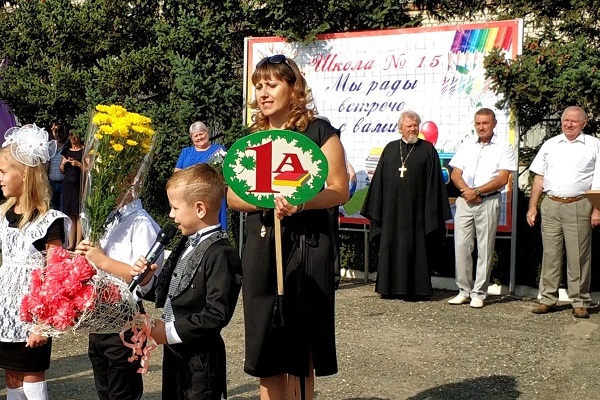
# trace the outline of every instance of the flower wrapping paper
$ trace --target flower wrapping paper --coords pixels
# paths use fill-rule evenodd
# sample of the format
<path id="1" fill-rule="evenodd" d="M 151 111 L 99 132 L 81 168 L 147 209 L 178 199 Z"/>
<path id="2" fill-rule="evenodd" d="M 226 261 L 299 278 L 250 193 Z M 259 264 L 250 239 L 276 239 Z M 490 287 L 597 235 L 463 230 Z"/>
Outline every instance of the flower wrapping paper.
<path id="1" fill-rule="evenodd" d="M 53 248 L 46 252 L 46 266 L 33 270 L 29 290 L 22 300 L 20 311 L 20 316 L 23 321 L 31 323 L 35 332 L 47 336 L 56 336 L 69 331 L 100 333 L 119 332 L 126 321 L 132 319 L 137 312 L 136 300 L 129 291 L 125 282 L 92 266 L 83 256 L 75 254 L 61 248 Z"/>

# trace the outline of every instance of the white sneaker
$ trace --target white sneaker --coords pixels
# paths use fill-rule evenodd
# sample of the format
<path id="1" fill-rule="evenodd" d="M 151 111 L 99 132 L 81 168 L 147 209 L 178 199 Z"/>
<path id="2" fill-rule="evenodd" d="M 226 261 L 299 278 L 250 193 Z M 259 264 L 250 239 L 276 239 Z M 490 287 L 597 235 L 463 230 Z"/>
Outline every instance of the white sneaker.
<path id="1" fill-rule="evenodd" d="M 483 308 L 484 305 L 482 300 L 478 298 L 472 298 L 470 302 L 470 307 L 475 308 Z"/>
<path id="2" fill-rule="evenodd" d="M 459 294 L 455 297 L 449 300 L 448 301 L 449 304 L 454 305 L 459 305 L 463 304 L 468 303 L 470 299 L 469 297 L 465 297 Z"/>

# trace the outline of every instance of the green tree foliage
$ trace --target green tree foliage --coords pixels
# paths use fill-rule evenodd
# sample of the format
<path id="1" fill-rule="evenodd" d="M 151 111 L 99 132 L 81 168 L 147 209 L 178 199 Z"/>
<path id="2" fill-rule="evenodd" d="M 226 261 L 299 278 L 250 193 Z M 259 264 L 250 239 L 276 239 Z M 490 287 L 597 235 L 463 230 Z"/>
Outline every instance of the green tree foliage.
<path id="1" fill-rule="evenodd" d="M 3 30 L 2 54 L 5 60 L 0 85 L 0 97 L 10 105 L 22 122 L 35 122 L 43 126 L 53 119 L 72 121 L 77 115 L 87 111 L 89 105 L 86 98 L 88 89 L 93 83 L 99 60 L 114 57 L 142 45 L 142 38 L 147 37 L 149 27 L 145 13 L 150 14 L 158 10 L 148 10 L 146 5 L 131 5 L 125 2 L 100 1 L 76 3 L 68 0 L 49 0 L 45 2 L 31 1 L 18 1 L 6 3 L 0 14 L 0 23 Z"/>
<path id="2" fill-rule="evenodd" d="M 253 34 L 263 36 L 282 36 L 292 41 L 307 42 L 315 40 L 317 34 L 351 31 L 406 27 L 418 25 L 421 20 L 420 15 L 410 16 L 409 2 L 389 0 L 376 1 L 354 0 L 313 0 L 309 1 L 281 0 L 255 1 L 256 6 L 252 15 Z M 264 23 L 264 21 L 272 21 L 272 23 Z"/>

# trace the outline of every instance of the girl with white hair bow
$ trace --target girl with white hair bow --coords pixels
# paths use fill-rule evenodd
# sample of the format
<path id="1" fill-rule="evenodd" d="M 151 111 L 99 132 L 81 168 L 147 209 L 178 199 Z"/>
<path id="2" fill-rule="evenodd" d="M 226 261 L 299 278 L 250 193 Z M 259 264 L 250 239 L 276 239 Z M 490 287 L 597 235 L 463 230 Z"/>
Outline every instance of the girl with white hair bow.
<path id="1" fill-rule="evenodd" d="M 43 267 L 45 258 L 38 253 L 50 248 L 64 245 L 70 226 L 70 221 L 67 216 L 50 208 L 51 191 L 45 165 L 56 152 L 56 141 L 48 141 L 48 133 L 35 125 L 26 125 L 19 128 L 10 128 L 5 135 L 5 141 L 0 152 L 0 187 L 7 200 L 0 207 L 0 242 L 2 254 L 2 264 L 0 268 L 0 324 L 0 368 L 4 369 L 7 391 L 7 400 L 48 400 L 45 373 L 50 364 L 51 340 L 37 333 L 34 325 L 21 321 L 19 314 L 22 300 L 29 288 L 32 270 Z"/>

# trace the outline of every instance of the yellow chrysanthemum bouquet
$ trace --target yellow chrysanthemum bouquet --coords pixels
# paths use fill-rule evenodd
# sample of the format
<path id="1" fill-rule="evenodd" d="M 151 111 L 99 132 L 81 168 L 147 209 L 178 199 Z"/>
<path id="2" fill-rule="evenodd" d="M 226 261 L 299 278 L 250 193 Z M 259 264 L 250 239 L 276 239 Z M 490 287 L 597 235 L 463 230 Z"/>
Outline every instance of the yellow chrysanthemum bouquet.
<path id="1" fill-rule="evenodd" d="M 141 186 L 149 165 L 156 133 L 151 127 L 151 119 L 142 115 L 127 111 L 124 107 L 117 105 L 97 105 L 87 133 L 85 143 L 82 191 L 82 223 L 84 236 L 94 244 L 98 244 L 106 230 L 111 214 L 121 206 L 138 197 Z"/>

